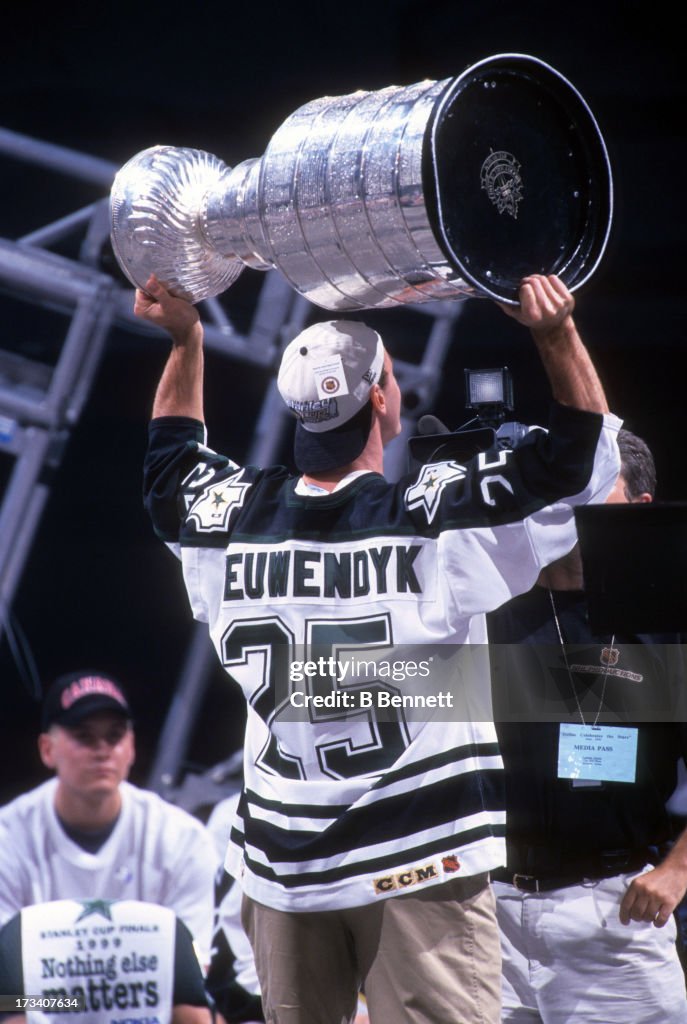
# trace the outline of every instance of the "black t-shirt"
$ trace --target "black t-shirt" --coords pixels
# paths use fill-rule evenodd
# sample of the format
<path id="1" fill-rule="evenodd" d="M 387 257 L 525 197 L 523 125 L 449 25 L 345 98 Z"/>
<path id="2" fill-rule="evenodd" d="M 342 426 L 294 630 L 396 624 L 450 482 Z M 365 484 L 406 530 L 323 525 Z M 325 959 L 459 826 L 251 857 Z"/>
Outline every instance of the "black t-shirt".
<path id="1" fill-rule="evenodd" d="M 506 771 L 508 870 L 531 873 L 560 871 L 598 853 L 658 846 L 674 836 L 665 803 L 676 784 L 678 759 L 687 753 L 687 718 L 684 707 L 687 691 L 684 668 L 684 648 L 679 635 L 593 636 L 588 623 L 584 595 L 577 591 L 556 591 L 553 595 L 560 632 L 566 645 L 564 655 L 548 589 L 538 586 L 488 615 L 496 726 Z M 598 717 L 598 724 L 621 722 L 638 728 L 635 782 L 595 781 L 590 783 L 558 777 L 558 750 L 560 722 L 593 724 Z"/>

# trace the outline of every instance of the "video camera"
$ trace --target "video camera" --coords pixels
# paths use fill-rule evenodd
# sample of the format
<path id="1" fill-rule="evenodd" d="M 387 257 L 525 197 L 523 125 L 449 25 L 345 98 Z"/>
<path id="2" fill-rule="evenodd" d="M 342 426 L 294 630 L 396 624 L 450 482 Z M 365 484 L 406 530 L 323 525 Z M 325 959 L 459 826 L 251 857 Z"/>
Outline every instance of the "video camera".
<path id="1" fill-rule="evenodd" d="M 532 428 L 506 417 L 514 411 L 514 396 L 512 376 L 508 367 L 493 369 L 465 369 L 466 408 L 474 411 L 475 415 L 461 426 L 452 431 L 433 415 L 423 415 L 418 421 L 418 435 L 409 438 L 409 450 L 412 462 L 420 465 L 430 462 L 454 460 L 464 462 L 481 452 L 493 449 L 513 449 Z"/>

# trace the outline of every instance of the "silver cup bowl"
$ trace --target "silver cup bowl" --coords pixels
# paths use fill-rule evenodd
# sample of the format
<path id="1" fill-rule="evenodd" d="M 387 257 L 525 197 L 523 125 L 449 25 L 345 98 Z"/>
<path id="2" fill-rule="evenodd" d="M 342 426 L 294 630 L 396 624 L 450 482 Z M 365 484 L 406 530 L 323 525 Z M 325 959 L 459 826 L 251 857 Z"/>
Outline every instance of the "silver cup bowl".
<path id="1" fill-rule="evenodd" d="M 535 57 L 503 53 L 474 64 L 456 78 L 314 100 L 297 110 L 276 130 L 262 158 L 247 160 L 232 169 L 208 152 L 158 145 L 135 156 L 118 172 L 112 190 L 112 245 L 123 272 L 141 288 L 152 271 L 174 293 L 195 302 L 227 290 L 245 266 L 263 270 L 277 268 L 294 288 L 319 307 L 336 310 L 379 308 L 432 300 L 478 296 L 514 303 L 521 278 L 531 272 L 558 274 L 571 289 L 579 288 L 595 271 L 606 247 L 612 218 L 613 190 L 607 151 L 594 115 L 576 89 L 558 72 Z"/>

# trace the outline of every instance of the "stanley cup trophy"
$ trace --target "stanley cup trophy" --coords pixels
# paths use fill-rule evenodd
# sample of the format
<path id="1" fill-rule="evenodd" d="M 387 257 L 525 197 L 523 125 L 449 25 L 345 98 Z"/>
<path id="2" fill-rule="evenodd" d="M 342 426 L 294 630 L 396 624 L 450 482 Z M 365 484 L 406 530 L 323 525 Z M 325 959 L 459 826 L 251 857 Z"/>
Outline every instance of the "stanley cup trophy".
<path id="1" fill-rule="evenodd" d="M 261 270 L 276 269 L 312 303 L 329 310 L 357 310 L 479 295 L 514 304 L 522 277 L 531 273 L 557 274 L 572 291 L 584 283 L 596 269 L 607 243 L 612 213 L 612 180 L 606 148 L 594 116 L 576 89 L 554 69 L 530 55 L 502 54 L 480 61 L 455 78 L 318 99 L 298 109 L 275 132 L 262 159 L 249 159 L 231 169 L 213 155 L 193 149 L 156 146 L 135 155 L 116 175 L 111 195 L 112 245 L 122 270 L 133 284 L 142 288 L 152 271 L 171 292 L 195 302 L 224 292 L 246 266 Z"/>

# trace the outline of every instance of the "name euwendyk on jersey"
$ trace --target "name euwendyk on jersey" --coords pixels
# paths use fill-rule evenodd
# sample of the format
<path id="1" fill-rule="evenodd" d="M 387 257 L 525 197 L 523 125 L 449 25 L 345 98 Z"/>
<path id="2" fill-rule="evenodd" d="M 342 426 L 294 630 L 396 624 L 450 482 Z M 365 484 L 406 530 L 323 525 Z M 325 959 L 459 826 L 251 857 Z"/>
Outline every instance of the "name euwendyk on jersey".
<path id="1" fill-rule="evenodd" d="M 241 467 L 206 448 L 203 424 L 179 416 L 152 421 L 145 473 L 146 502 L 157 533 L 181 559 L 193 615 L 207 624 L 220 660 L 247 700 L 247 719 L 244 749 L 244 787 L 229 844 L 226 865 L 248 895 L 276 909 L 321 910 L 363 905 L 410 887 L 440 884 L 451 877 L 481 873 L 504 863 L 505 820 L 502 767 L 492 720 L 484 613 L 532 586 L 541 567 L 568 551 L 576 540 L 572 505 L 604 498 L 617 475 L 616 420 L 555 405 L 549 431 L 533 430 L 515 452 L 487 452 L 464 466 L 451 461 L 427 465 L 395 484 L 374 473 L 359 474 L 328 495 L 306 494 L 284 467 Z M 467 653 L 463 661 L 444 656 L 448 648 Z"/>

